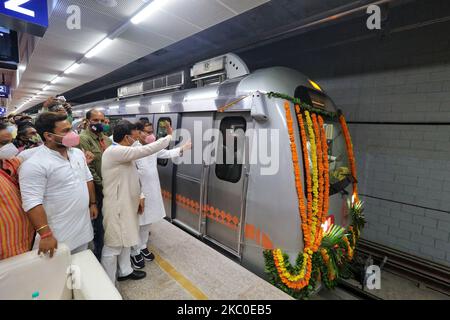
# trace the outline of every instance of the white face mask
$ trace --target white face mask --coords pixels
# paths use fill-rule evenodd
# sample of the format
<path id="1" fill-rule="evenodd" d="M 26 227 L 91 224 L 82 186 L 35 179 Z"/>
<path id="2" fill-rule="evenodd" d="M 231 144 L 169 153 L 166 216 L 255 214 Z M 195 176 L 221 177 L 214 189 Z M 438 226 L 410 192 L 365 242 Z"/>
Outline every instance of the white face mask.
<path id="1" fill-rule="evenodd" d="M 12 142 L 0 148 L 0 160 L 8 160 L 16 156 L 19 152 L 19 151 Z"/>

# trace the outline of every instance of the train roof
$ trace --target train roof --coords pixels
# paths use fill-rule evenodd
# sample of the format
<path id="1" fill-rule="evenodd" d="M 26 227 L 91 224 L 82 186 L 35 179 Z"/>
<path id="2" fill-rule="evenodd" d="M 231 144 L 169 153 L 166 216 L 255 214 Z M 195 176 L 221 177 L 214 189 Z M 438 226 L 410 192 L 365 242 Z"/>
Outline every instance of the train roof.
<path id="1" fill-rule="evenodd" d="M 227 112 L 251 110 L 251 99 L 245 99 L 245 97 L 249 97 L 254 93 L 259 92 L 263 93 L 274 92 L 278 92 L 292 95 L 297 87 L 301 85 L 314 89 L 313 83 L 304 75 L 296 70 L 283 67 L 273 67 L 257 70 L 247 75 L 238 78 L 227 80 L 219 84 L 208 85 L 200 88 L 194 88 L 163 93 L 120 99 L 115 98 L 113 99 L 103 100 L 75 106 L 73 108 L 75 117 L 80 117 L 84 116 L 85 112 L 93 108 L 104 111 L 107 116 L 135 114 L 158 113 L 201 112 L 210 111 L 216 111 L 234 102 L 236 102 L 233 106 L 226 110 Z"/>

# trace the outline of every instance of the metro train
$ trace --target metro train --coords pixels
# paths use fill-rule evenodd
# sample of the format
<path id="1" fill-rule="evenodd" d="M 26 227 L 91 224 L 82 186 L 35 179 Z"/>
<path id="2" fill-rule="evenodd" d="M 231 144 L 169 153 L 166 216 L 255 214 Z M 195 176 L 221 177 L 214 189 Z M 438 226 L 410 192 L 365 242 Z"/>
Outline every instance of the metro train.
<path id="1" fill-rule="evenodd" d="M 175 164 L 172 160 L 158 159 L 158 167 L 167 219 L 188 232 L 228 253 L 245 267 L 265 279 L 263 250 L 269 248 L 280 248 L 294 258 L 303 248 L 303 236 L 301 228 L 290 143 L 283 98 L 268 98 L 268 92 L 280 92 L 299 99 L 324 110 L 335 112 L 336 108 L 333 102 L 317 84 L 298 71 L 283 67 L 272 67 L 251 72 L 240 58 L 232 53 L 198 63 L 190 69 L 190 85 L 195 84 L 195 88 L 185 89 L 187 75 L 182 72 L 143 81 L 118 89 L 118 98 L 73 106 L 75 117 L 83 117 L 86 111 L 95 108 L 103 110 L 112 123 L 121 119 L 136 121 L 144 117 L 153 123 L 157 139 L 165 134 L 164 122 L 169 121 L 174 129 L 185 128 L 194 138 L 199 122 L 204 129 L 215 128 L 224 133 L 237 131 L 250 132 L 245 142 L 235 147 L 235 157 L 233 163 L 212 163 L 203 158 L 201 163 L 188 164 L 184 163 Z M 345 138 L 338 120 L 325 120 L 330 166 L 330 177 L 334 177 L 341 170 L 349 167 Z M 338 192 L 330 193 L 329 210 L 336 224 L 346 225 L 347 200 L 351 195 L 351 183 L 346 183 Z M 255 136 L 262 137 L 261 132 L 269 132 L 268 137 L 274 163 L 268 164 L 260 160 L 251 162 L 248 156 L 257 145 Z M 206 148 L 211 141 L 193 139 L 193 148 Z M 218 136 L 218 150 L 227 147 L 228 140 Z M 296 144 L 301 145 L 299 129 L 294 126 Z M 179 143 L 180 137 L 176 134 L 168 149 Z M 183 157 L 193 157 L 193 151 L 185 153 Z M 275 172 L 263 174 L 264 170 L 270 170 L 270 164 Z M 300 150 L 299 163 L 301 168 L 303 164 Z M 243 158 L 240 164 L 237 158 Z"/>

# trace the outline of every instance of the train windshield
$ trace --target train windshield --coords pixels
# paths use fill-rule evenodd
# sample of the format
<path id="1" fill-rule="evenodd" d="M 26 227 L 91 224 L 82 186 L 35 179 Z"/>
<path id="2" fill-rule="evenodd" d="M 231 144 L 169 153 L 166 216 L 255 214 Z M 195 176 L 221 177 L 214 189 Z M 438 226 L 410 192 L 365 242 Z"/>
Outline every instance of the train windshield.
<path id="1" fill-rule="evenodd" d="M 346 193 L 345 188 L 354 181 L 354 177 L 351 174 L 347 152 L 345 138 L 342 132 L 342 129 L 338 119 L 331 120 L 329 119 L 324 119 L 328 148 L 329 175 L 330 177 L 330 196 L 337 193 Z M 325 110 L 334 112 L 336 108 L 332 100 L 325 94 L 322 91 L 303 86 L 298 86 L 295 91 L 295 97 L 312 106 Z"/>
<path id="2" fill-rule="evenodd" d="M 327 138 L 328 150 L 329 173 L 330 179 L 330 195 L 341 192 L 345 192 L 345 188 L 353 182 L 353 178 L 351 174 L 345 140 L 339 121 L 326 120 L 325 129 Z"/>

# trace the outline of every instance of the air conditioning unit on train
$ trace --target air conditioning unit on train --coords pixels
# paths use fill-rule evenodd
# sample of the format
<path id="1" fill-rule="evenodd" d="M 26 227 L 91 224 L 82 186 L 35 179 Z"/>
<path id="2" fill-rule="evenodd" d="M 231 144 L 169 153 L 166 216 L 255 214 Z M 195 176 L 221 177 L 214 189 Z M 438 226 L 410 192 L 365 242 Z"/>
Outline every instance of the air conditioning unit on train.
<path id="1" fill-rule="evenodd" d="M 233 53 L 229 53 L 218 57 L 196 63 L 191 69 L 191 80 L 196 83 L 198 87 L 201 87 L 210 84 L 215 84 L 220 83 L 228 79 L 234 79 L 246 75 L 250 73 L 248 67 L 242 59 Z"/>
<path id="2" fill-rule="evenodd" d="M 118 88 L 118 99 L 122 98 L 164 91 L 178 89 L 184 85 L 185 81 L 185 75 L 184 71 L 179 71 L 179 72 L 148 79 L 140 82 L 128 85 Z"/>

